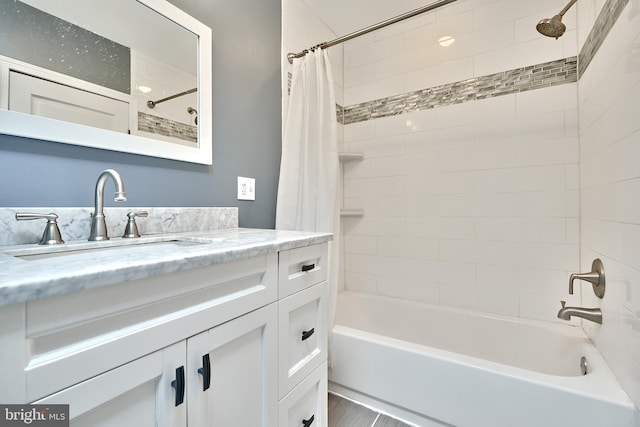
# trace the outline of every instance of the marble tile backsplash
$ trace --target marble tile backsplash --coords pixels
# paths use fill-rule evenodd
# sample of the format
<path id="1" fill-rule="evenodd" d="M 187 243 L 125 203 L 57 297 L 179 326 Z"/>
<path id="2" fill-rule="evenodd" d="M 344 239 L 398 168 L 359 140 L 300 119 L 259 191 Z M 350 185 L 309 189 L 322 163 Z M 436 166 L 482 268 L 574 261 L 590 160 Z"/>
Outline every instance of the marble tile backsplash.
<path id="1" fill-rule="evenodd" d="M 127 221 L 127 213 L 133 211 L 147 211 L 150 216 L 138 218 L 136 222 L 141 234 L 175 233 L 183 232 L 225 229 L 238 227 L 238 207 L 104 207 L 109 237 L 122 237 Z M 58 217 L 58 223 L 63 239 L 67 241 L 86 240 L 89 236 L 93 207 L 55 207 L 23 208 L 15 208 L 0 208 L 0 246 L 37 243 L 41 237 L 45 224 L 45 220 L 16 221 L 15 216 L 16 212 L 56 213 Z"/>

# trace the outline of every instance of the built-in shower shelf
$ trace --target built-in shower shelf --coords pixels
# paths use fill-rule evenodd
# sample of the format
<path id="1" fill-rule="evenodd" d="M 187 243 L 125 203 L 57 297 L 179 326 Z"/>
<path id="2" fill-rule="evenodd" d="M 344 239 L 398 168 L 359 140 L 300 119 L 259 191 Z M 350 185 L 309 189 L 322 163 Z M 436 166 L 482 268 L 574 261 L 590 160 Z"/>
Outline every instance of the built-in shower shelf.
<path id="1" fill-rule="evenodd" d="M 360 217 L 364 216 L 364 210 L 362 209 L 341 209 L 340 212 L 340 216 L 343 217 Z"/>
<path id="2" fill-rule="evenodd" d="M 364 153 L 356 152 L 345 152 L 343 153 L 339 153 L 339 158 L 340 162 L 344 163 L 345 162 L 356 161 L 360 161 L 364 160 Z"/>

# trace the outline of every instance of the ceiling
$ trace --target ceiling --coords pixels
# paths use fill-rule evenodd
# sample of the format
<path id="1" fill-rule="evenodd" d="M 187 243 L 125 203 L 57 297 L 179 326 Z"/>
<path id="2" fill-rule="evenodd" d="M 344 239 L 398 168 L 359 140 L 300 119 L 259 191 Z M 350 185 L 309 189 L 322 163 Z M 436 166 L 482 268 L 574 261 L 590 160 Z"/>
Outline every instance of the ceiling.
<path id="1" fill-rule="evenodd" d="M 312 0 L 303 0 L 332 31 L 339 37 L 399 15 L 424 6 L 434 1 L 432 0 Z"/>

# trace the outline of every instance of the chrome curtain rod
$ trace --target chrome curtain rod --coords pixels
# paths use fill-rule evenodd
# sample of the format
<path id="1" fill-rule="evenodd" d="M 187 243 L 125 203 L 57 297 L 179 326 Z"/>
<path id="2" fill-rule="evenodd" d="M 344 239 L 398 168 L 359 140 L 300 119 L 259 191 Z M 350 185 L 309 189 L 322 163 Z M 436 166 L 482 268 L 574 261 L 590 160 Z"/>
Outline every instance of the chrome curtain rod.
<path id="1" fill-rule="evenodd" d="M 152 109 L 158 104 L 178 97 L 196 92 L 198 88 L 194 88 L 189 90 L 167 97 L 156 101 L 150 101 L 152 100 L 147 101 L 147 106 Z"/>
<path id="2" fill-rule="evenodd" d="M 289 63 L 293 63 L 293 59 L 305 56 L 308 52 L 317 48 L 324 49 L 328 48 L 379 29 L 415 16 L 440 7 L 458 0 L 440 0 L 425 6 L 397 16 L 373 25 L 338 38 L 328 42 L 325 42 L 313 47 L 297 53 L 289 53 L 287 56 Z"/>

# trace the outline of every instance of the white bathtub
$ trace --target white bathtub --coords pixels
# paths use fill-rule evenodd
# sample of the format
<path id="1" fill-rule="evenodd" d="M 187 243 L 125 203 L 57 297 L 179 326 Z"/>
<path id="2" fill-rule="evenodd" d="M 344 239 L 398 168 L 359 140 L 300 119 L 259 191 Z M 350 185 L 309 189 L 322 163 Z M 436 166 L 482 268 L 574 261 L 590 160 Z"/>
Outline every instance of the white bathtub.
<path id="1" fill-rule="evenodd" d="M 636 410 L 625 392 L 621 389 L 604 360 L 579 327 L 544 322 L 529 321 L 447 308 L 352 292 L 344 292 L 339 295 L 336 317 L 331 343 L 330 390 L 378 408 L 420 426 L 499 427 L 636 427 L 638 422 Z M 588 375 L 581 375 L 580 360 L 584 355 L 588 363 Z"/>

